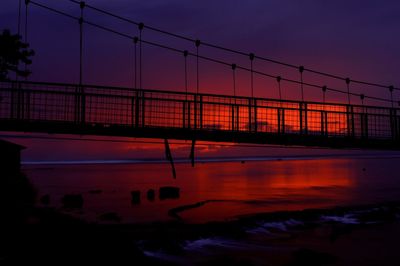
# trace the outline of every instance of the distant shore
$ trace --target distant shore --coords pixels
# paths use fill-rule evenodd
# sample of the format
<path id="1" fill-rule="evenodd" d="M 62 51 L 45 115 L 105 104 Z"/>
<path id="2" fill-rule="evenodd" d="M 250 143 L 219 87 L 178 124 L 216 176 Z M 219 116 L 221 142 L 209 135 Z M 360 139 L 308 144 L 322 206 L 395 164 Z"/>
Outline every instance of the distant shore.
<path id="1" fill-rule="evenodd" d="M 400 154 L 383 154 L 379 153 L 375 154 L 336 154 L 306 155 L 282 156 L 259 156 L 227 157 L 207 157 L 195 158 L 197 163 L 229 162 L 238 162 L 255 161 L 253 162 L 262 161 L 284 161 L 303 160 L 344 159 L 348 158 L 355 159 L 381 159 L 400 158 Z M 157 163 L 166 164 L 170 162 L 163 158 L 157 159 L 148 158 L 146 159 L 101 160 L 77 160 L 55 161 L 22 161 L 22 166 L 49 165 L 80 165 L 103 164 L 159 164 Z M 174 158 L 174 163 L 191 163 L 190 159 L 184 158 Z"/>

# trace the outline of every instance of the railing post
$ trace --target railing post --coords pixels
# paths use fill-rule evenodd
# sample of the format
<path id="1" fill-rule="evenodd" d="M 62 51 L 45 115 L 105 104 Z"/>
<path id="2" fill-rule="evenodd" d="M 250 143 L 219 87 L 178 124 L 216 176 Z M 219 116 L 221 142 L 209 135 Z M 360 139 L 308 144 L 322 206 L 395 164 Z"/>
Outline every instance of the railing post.
<path id="1" fill-rule="evenodd" d="M 20 116 L 19 118 L 23 120 L 25 119 L 25 94 L 23 90 L 19 84 L 19 99 L 20 97 L 19 102 Z"/>
<path id="2" fill-rule="evenodd" d="M 80 102 L 81 101 L 80 94 L 80 88 L 81 87 L 77 86 L 75 88 L 75 96 L 74 94 L 75 101 L 74 99 L 75 105 L 74 119 L 76 124 L 78 124 L 80 120 L 80 111 L 81 107 Z"/>
<path id="3" fill-rule="evenodd" d="M 31 99 L 30 93 L 31 95 L 30 91 L 27 91 L 26 96 L 26 114 L 25 118 L 26 120 L 30 120 L 30 97 Z"/>
<path id="4" fill-rule="evenodd" d="M 347 105 L 346 108 L 347 126 L 348 132 L 348 136 L 354 138 L 355 134 L 354 121 L 354 115 L 353 106 L 349 105 Z"/>
<path id="5" fill-rule="evenodd" d="M 184 130 L 186 127 L 186 120 L 185 122 L 186 118 L 186 101 L 183 101 L 182 104 L 182 126 Z"/>
<path id="6" fill-rule="evenodd" d="M 253 99 L 254 103 L 254 131 L 257 132 L 257 126 L 258 128 L 257 121 L 257 100 L 255 99 Z"/>
<path id="7" fill-rule="evenodd" d="M 399 126 L 396 111 L 396 109 L 391 108 L 390 111 L 390 123 L 392 139 L 395 140 L 399 138 Z"/>
<path id="8" fill-rule="evenodd" d="M 300 125 L 300 134 L 306 134 L 308 133 L 307 120 L 307 105 L 305 102 L 301 102 L 299 103 L 299 107 Z"/>
<path id="9" fill-rule="evenodd" d="M 188 106 L 187 110 L 188 108 L 187 112 L 188 116 L 187 114 L 188 118 L 188 127 L 190 130 L 191 126 L 191 102 L 189 101 L 187 101 L 187 106 Z"/>
<path id="10" fill-rule="evenodd" d="M 236 128 L 237 131 L 240 131 L 239 125 L 240 123 L 240 117 L 239 112 L 240 106 L 238 105 L 236 105 Z"/>
<path id="11" fill-rule="evenodd" d="M 400 137 L 400 116 L 396 115 L 396 121 L 397 129 L 397 133 L 396 135 L 398 141 Z"/>
<path id="12" fill-rule="evenodd" d="M 250 97 L 248 100 L 248 131 L 251 132 L 252 130 L 252 106 L 251 102 L 252 104 L 252 100 Z"/>
<path id="13" fill-rule="evenodd" d="M 86 107 L 86 96 L 84 92 L 84 89 L 81 85 L 81 93 L 80 91 L 81 95 L 81 121 L 79 121 L 83 124 L 85 123 Z"/>
<path id="14" fill-rule="evenodd" d="M 204 96 L 200 95 L 200 129 L 204 128 L 203 127 L 203 97 Z"/>
<path id="15" fill-rule="evenodd" d="M 285 123 L 284 110 L 283 108 L 279 108 L 277 109 L 278 121 L 278 134 L 284 134 L 285 132 Z"/>
<path id="16" fill-rule="evenodd" d="M 304 133 L 307 134 L 308 134 L 308 118 L 307 103 L 303 103 L 304 110 L 303 108 L 304 122 L 305 122 L 304 125 Z"/>
<path id="17" fill-rule="evenodd" d="M 235 131 L 235 106 L 233 103 L 231 106 L 231 131 Z"/>
<path id="18" fill-rule="evenodd" d="M 197 121 L 198 123 L 197 110 L 198 106 L 197 105 L 197 96 L 199 95 L 195 94 L 194 97 L 194 129 L 197 129 Z"/>
<path id="19" fill-rule="evenodd" d="M 327 112 L 325 111 L 321 111 L 321 132 L 323 136 L 328 136 L 328 125 Z"/>
<path id="20" fill-rule="evenodd" d="M 135 118 L 134 120 L 135 116 L 135 98 L 136 97 L 132 96 L 131 103 L 131 124 L 133 128 L 135 125 Z"/>
<path id="21" fill-rule="evenodd" d="M 141 108 L 141 114 L 142 118 L 141 125 L 144 129 L 145 125 L 145 94 L 142 90 L 141 92 L 142 105 Z"/>
<path id="22" fill-rule="evenodd" d="M 21 119 L 21 83 L 18 83 L 17 86 L 16 91 L 17 89 L 16 97 L 16 101 L 17 99 L 15 108 L 16 110 L 16 117 L 17 119 Z"/>
<path id="23" fill-rule="evenodd" d="M 15 83 L 13 82 L 11 83 L 10 94 L 10 118 L 13 119 L 14 117 L 14 105 L 15 89 Z"/>
<path id="24" fill-rule="evenodd" d="M 278 134 L 281 134 L 281 117 L 280 112 L 281 114 L 281 108 L 278 108 L 277 111 L 277 128 Z"/>
<path id="25" fill-rule="evenodd" d="M 135 125 L 138 129 L 139 125 L 139 120 L 140 102 L 139 91 L 136 91 L 135 102 Z"/>
<path id="26" fill-rule="evenodd" d="M 364 112 L 364 109 L 363 111 L 360 115 L 361 129 L 361 137 L 366 139 L 367 137 L 368 139 L 368 118 L 367 113 Z"/>

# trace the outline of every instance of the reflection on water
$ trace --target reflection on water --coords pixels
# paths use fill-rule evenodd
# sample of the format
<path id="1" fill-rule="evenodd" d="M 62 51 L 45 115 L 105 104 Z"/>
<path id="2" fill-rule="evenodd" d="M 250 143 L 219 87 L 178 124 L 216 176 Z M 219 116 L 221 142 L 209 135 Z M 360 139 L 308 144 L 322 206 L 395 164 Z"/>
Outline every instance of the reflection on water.
<path id="1" fill-rule="evenodd" d="M 193 168 L 188 164 L 177 164 L 178 179 L 170 178 L 170 166 L 166 164 L 75 165 L 25 166 L 25 171 L 30 179 L 39 190 L 39 195 L 50 194 L 50 206 L 61 208 L 61 198 L 66 194 L 82 194 L 84 199 L 83 211 L 73 213 L 94 222 L 104 213 L 115 212 L 122 218 L 122 222 L 142 222 L 173 219 L 168 213 L 170 209 L 185 205 L 192 205 L 198 208 L 189 208 L 179 213 L 180 217 L 189 222 L 202 222 L 211 220 L 228 219 L 241 215 L 259 212 L 328 207 L 336 205 L 356 205 L 398 199 L 400 194 L 400 184 L 394 167 L 400 162 L 399 158 L 373 159 L 328 159 L 277 161 L 202 163 Z M 153 189 L 156 193 L 163 186 L 180 187 L 180 198 L 160 200 L 157 193 L 155 198 L 148 200 L 147 193 Z M 131 191 L 140 191 L 140 204 L 131 204 Z M 193 205 L 202 201 L 204 204 Z"/>

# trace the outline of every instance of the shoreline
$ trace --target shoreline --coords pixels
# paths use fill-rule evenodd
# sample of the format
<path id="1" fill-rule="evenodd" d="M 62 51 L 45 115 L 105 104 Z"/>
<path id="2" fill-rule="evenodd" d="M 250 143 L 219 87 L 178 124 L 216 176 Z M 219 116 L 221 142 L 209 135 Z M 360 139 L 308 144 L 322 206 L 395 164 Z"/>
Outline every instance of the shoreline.
<path id="1" fill-rule="evenodd" d="M 132 256 L 138 265 L 185 265 L 189 264 L 206 265 L 266 265 L 262 262 L 269 261 L 271 265 L 298 265 L 304 263 L 311 265 L 348 265 L 347 262 L 366 265 L 378 265 L 368 263 L 372 247 L 379 246 L 397 257 L 395 241 L 400 238 L 400 202 L 386 202 L 377 204 L 346 206 L 324 209 L 307 209 L 300 211 L 283 211 L 240 216 L 233 220 L 193 224 L 178 220 L 167 222 L 160 222 L 137 224 L 107 224 L 89 223 L 58 212 L 52 209 L 36 208 L 32 213 L 37 219 L 30 219 L 27 224 L 22 226 L 25 236 L 36 240 L 41 248 L 52 249 L 46 245 L 50 243 L 60 246 L 62 250 L 52 250 L 59 255 L 71 248 L 82 247 L 78 242 L 86 243 L 98 251 L 97 245 L 104 245 L 106 257 L 120 255 L 121 248 L 127 252 L 124 256 Z M 392 265 L 385 257 L 378 257 L 382 265 Z M 364 244 L 366 255 L 359 257 Z M 348 246 L 349 250 L 343 250 L 342 246 Z M 89 254 L 78 254 L 84 257 Z M 353 253 L 352 248 L 358 250 Z M 357 249 L 352 245 L 358 245 Z"/>
<path id="2" fill-rule="evenodd" d="M 116 222 L 108 223 L 88 222 L 61 212 L 57 209 L 34 206 L 35 191 L 24 175 L 1 179 L 7 199 L 3 217 L 0 221 L 0 265 L 17 265 L 28 264 L 53 265 L 61 259 L 66 263 L 106 263 L 114 265 L 130 263 L 136 265 L 301 265 L 397 265 L 400 260 L 398 249 L 398 242 L 400 238 L 400 201 L 389 201 L 365 205 L 361 204 L 323 208 L 306 209 L 298 211 L 276 211 L 237 216 L 234 219 L 196 224 L 177 219 L 172 221 L 160 222 L 127 224 Z M 207 201 L 178 207 L 169 211 L 178 214 L 184 210 L 203 206 Z"/>
<path id="3" fill-rule="evenodd" d="M 50 265 L 60 257 L 68 256 L 67 262 L 81 261 L 85 262 L 122 264 L 130 261 L 136 265 L 256 265 L 380 265 L 367 262 L 380 262 L 384 265 L 394 265 L 393 257 L 400 260 L 400 254 L 396 253 L 397 242 L 400 237 L 400 202 L 382 202 L 376 204 L 339 206 L 331 208 L 309 209 L 297 211 L 283 211 L 260 213 L 238 216 L 230 220 L 194 224 L 178 219 L 172 221 L 130 224 L 118 223 L 90 223 L 63 213 L 51 208 L 34 207 L 28 211 L 28 215 L 22 223 L 6 223 L 0 227 L 6 237 L 1 240 L 3 245 L 0 255 L 0 262 L 5 265 L 11 265 L 30 262 L 39 262 L 43 265 Z M 202 206 L 206 201 L 176 208 L 175 212 Z M 383 249 L 380 255 L 372 255 L 377 248 Z"/>

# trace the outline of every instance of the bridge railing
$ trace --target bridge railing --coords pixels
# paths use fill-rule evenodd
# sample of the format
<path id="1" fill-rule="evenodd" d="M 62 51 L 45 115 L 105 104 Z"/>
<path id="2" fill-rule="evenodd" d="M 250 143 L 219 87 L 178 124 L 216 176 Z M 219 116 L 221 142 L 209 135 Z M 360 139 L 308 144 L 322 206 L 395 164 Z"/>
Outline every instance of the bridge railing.
<path id="1" fill-rule="evenodd" d="M 330 137 L 341 137 L 383 139 L 399 139 L 400 133 L 400 110 L 395 108 L 311 102 L 305 102 L 243 97 L 235 97 L 223 95 L 186 93 L 182 92 L 131 89 L 127 88 L 97 86 L 68 84 L 28 82 L 10 82 L 0 82 L 0 120 L 10 121 L 73 123 L 106 127 L 110 126 L 168 128 L 175 128 L 189 130 L 244 132 L 282 134 L 312 135 Z"/>

